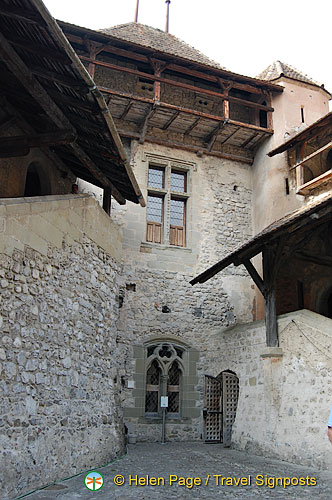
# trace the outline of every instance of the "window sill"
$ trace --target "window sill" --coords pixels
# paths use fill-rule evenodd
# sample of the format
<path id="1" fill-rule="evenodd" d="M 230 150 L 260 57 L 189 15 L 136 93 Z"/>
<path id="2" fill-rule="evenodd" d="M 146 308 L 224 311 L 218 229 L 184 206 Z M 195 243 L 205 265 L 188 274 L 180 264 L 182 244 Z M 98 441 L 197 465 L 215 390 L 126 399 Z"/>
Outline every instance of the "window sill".
<path id="1" fill-rule="evenodd" d="M 192 249 L 191 248 L 178 246 L 166 244 L 153 243 L 147 242 L 141 242 L 140 248 L 147 248 L 163 250 L 174 250 L 174 251 L 178 250 L 183 251 L 188 253 L 192 253 Z"/>
<path id="2" fill-rule="evenodd" d="M 302 195 L 306 195 L 310 194 L 310 191 L 318 187 L 328 181 L 332 179 L 332 169 L 330 169 L 319 176 L 306 183 L 302 185 L 297 189 L 296 193 Z"/>

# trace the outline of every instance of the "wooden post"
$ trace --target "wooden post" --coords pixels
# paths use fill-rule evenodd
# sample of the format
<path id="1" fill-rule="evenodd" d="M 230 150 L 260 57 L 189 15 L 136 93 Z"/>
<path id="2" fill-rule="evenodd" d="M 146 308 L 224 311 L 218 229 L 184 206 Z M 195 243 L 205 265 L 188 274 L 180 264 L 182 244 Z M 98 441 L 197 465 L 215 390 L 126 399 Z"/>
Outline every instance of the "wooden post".
<path id="1" fill-rule="evenodd" d="M 274 266 L 276 265 L 275 258 L 274 246 L 270 245 L 263 250 L 263 269 L 264 291 L 265 313 L 266 335 L 266 342 L 268 347 L 278 347 L 279 343 L 278 335 L 278 331 L 275 296 L 275 279 Z"/>
<path id="2" fill-rule="evenodd" d="M 111 189 L 109 188 L 104 188 L 103 199 L 103 208 L 105 212 L 109 215 L 111 215 Z"/>

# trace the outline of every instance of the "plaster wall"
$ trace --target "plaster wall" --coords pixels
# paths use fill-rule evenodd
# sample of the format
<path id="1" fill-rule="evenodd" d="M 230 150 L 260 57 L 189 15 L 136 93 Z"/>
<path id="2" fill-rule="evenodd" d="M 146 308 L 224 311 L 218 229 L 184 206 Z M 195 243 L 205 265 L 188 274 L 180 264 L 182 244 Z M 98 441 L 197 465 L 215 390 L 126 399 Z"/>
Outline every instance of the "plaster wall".
<path id="1" fill-rule="evenodd" d="M 12 498 L 44 485 L 46 480 L 52 482 L 109 462 L 124 451 L 121 403 L 122 352 L 117 343 L 118 297 L 118 277 L 121 271 L 121 236 L 117 227 L 93 199 L 85 194 L 0 200 L 0 327 L 2 338 L 0 353 L 1 430 L 0 445 L 0 460 L 4 482 L 1 486 L 3 498 Z"/>
<path id="2" fill-rule="evenodd" d="M 287 158 L 287 153 L 283 153 L 270 158 L 267 153 L 283 143 L 291 137 L 316 121 L 325 114 L 329 112 L 329 97 L 325 91 L 317 87 L 292 80 L 283 77 L 275 82 L 284 87 L 283 93 L 275 95 L 272 101 L 273 111 L 273 122 L 274 134 L 263 142 L 256 154 L 252 169 L 253 177 L 253 226 L 255 235 L 274 221 L 303 205 L 306 201 L 305 197 L 296 194 L 295 173 L 290 173 Z M 286 195 L 286 178 L 288 178 L 290 189 L 290 193 Z M 304 109 L 304 124 L 301 118 L 301 105 Z"/>

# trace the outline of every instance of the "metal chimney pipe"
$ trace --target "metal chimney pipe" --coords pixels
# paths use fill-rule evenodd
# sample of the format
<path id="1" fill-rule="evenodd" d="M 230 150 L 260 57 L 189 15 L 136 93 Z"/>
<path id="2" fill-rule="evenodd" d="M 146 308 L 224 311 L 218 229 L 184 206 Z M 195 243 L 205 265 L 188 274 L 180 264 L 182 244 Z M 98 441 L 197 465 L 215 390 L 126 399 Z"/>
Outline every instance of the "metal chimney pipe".
<path id="1" fill-rule="evenodd" d="M 139 0 L 137 0 L 135 14 L 134 22 L 136 22 L 137 24 L 138 20 L 138 16 L 139 4 Z"/>
<path id="2" fill-rule="evenodd" d="M 169 31 L 169 5 L 171 2 L 171 0 L 166 0 L 167 7 L 166 18 L 166 25 L 165 30 L 167 34 Z"/>

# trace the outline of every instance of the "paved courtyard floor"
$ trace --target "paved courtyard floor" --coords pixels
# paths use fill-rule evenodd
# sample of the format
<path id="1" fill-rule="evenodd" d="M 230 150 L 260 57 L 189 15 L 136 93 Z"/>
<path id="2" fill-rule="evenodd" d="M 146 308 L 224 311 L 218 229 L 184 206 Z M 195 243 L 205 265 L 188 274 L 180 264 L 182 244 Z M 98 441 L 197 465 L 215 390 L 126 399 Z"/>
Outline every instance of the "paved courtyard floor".
<path id="1" fill-rule="evenodd" d="M 225 448 L 217 444 L 194 443 L 167 443 L 163 445 L 155 443 L 144 443 L 129 445 L 127 455 L 107 466 L 95 469 L 104 476 L 104 486 L 97 491 L 89 491 L 84 484 L 86 473 L 37 491 L 25 497 L 26 500 L 73 500 L 77 499 L 152 500 L 164 499 L 169 500 L 201 499 L 212 500 L 222 498 L 226 500 L 241 499 L 269 499 L 274 498 L 282 500 L 292 499 L 296 500 L 313 499 L 332 500 L 332 472 L 318 472 L 313 469 L 284 462 L 265 458 Z M 123 481 L 123 485 L 114 484 Z M 277 480 L 277 486 L 272 486 Z"/>

